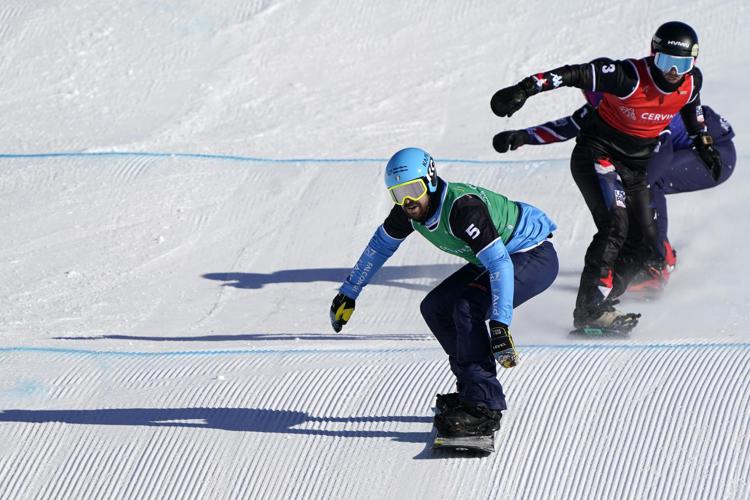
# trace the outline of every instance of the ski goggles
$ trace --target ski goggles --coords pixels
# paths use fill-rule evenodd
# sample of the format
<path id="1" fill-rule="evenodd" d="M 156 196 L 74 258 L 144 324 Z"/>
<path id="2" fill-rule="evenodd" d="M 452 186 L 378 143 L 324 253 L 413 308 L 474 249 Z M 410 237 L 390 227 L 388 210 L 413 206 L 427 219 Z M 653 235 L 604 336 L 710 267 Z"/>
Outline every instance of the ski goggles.
<path id="1" fill-rule="evenodd" d="M 664 73 L 668 73 L 673 68 L 675 69 L 678 75 L 682 75 L 692 70 L 694 65 L 695 58 L 690 56 L 675 56 L 659 52 L 654 53 L 654 65 Z"/>
<path id="2" fill-rule="evenodd" d="M 389 191 L 393 200 L 396 204 L 401 206 L 408 200 L 417 201 L 427 194 L 427 186 L 422 178 L 418 178 L 389 188 Z"/>

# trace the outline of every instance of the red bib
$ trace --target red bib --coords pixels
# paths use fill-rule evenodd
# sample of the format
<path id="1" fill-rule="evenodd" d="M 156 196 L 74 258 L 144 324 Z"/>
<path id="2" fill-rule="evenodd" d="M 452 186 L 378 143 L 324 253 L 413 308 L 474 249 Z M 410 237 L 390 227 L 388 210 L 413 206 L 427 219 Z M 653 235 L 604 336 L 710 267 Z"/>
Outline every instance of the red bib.
<path id="1" fill-rule="evenodd" d="M 646 59 L 627 60 L 634 65 L 638 74 L 638 82 L 635 89 L 628 96 L 621 98 L 606 92 L 598 108 L 599 115 L 607 124 L 624 133 L 634 136 L 646 138 L 655 138 L 666 128 L 672 119 L 689 100 L 693 91 L 693 74 L 687 74 L 683 82 L 676 91 L 669 93 L 662 92 L 654 82 L 647 64 Z"/>

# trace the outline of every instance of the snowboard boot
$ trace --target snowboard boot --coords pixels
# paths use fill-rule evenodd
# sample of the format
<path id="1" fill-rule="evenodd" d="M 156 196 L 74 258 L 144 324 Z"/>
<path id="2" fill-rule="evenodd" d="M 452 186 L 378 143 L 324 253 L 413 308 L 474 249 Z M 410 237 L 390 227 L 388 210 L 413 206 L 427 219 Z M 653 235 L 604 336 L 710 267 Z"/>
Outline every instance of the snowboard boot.
<path id="1" fill-rule="evenodd" d="M 475 405 L 464 402 L 446 412 L 437 414 L 434 419 L 435 425 L 438 430 L 442 435 L 452 437 L 458 437 L 488 435 L 492 435 L 500 426 L 500 422 L 502 415 L 501 410 L 492 410 L 480 405 Z"/>
<path id="2" fill-rule="evenodd" d="M 677 257 L 676 256 L 676 252 L 668 240 L 664 240 L 665 254 L 665 265 L 669 272 L 673 272 L 676 268 Z"/>
<path id="3" fill-rule="evenodd" d="M 444 413 L 453 409 L 460 405 L 459 394 L 456 392 L 452 393 L 442 394 L 436 394 L 436 413 Z"/>
<path id="4" fill-rule="evenodd" d="M 665 288 L 669 280 L 670 274 L 670 266 L 664 261 L 647 261 L 630 282 L 628 287 L 628 291 L 654 291 L 659 292 Z"/>
<path id="5" fill-rule="evenodd" d="M 574 312 L 574 325 L 575 329 L 595 328 L 630 331 L 637 324 L 640 314 L 630 313 L 623 313 L 614 307 L 619 301 L 611 301 L 605 300 L 595 305 L 590 306 L 582 310 L 577 308 Z"/>
<path id="6" fill-rule="evenodd" d="M 671 274 L 676 268 L 676 252 L 672 247 L 668 240 L 664 240 L 664 259 L 654 257 L 645 261 L 644 263 L 630 282 L 628 288 L 629 291 L 659 291 L 663 290 L 668 282 Z"/>

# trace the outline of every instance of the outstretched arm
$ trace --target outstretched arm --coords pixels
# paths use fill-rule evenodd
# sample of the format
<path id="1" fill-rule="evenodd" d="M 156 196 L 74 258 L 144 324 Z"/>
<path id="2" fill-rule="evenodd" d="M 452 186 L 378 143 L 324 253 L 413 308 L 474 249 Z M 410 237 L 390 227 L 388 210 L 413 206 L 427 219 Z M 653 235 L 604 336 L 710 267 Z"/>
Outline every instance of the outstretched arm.
<path id="1" fill-rule="evenodd" d="M 395 205 L 383 224 L 377 229 L 355 265 L 340 288 L 339 292 L 333 300 L 330 310 L 330 318 L 332 326 L 337 333 L 348 321 L 353 313 L 356 299 L 364 288 L 383 265 L 397 250 L 404 238 L 414 230 L 400 207 Z"/>
<path id="2" fill-rule="evenodd" d="M 499 116 L 510 116 L 523 106 L 527 98 L 538 93 L 562 87 L 574 87 L 584 90 L 599 91 L 625 97 L 634 91 L 638 84 L 638 74 L 634 65 L 630 60 L 619 61 L 603 58 L 599 58 L 589 63 L 583 64 L 562 66 L 553 70 L 530 76 L 513 86 L 502 89 L 495 93 L 491 100 L 491 107 L 494 113 Z"/>
<path id="3" fill-rule="evenodd" d="M 519 130 L 511 130 L 498 133 L 493 139 L 493 148 L 500 153 L 518 149 L 521 145 L 541 145 L 562 142 L 575 138 L 579 133 L 582 123 L 592 115 L 594 108 L 587 104 L 576 110 L 573 114 L 556 120 Z"/>

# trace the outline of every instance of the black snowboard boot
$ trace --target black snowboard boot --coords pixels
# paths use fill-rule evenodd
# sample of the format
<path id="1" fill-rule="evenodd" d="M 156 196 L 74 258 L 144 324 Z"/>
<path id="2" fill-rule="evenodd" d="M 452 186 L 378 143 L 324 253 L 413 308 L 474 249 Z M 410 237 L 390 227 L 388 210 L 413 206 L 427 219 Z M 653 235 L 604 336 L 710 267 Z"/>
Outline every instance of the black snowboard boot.
<path id="1" fill-rule="evenodd" d="M 480 405 L 474 405 L 464 402 L 457 406 L 435 416 L 435 425 L 439 432 L 445 436 L 456 437 L 484 435 L 490 435 L 499 429 L 502 414 L 500 410 L 492 410 Z"/>
<path id="2" fill-rule="evenodd" d="M 460 402 L 458 392 L 453 392 L 455 393 L 439 394 L 436 395 L 436 413 L 444 413 L 455 408 L 459 406 Z"/>

